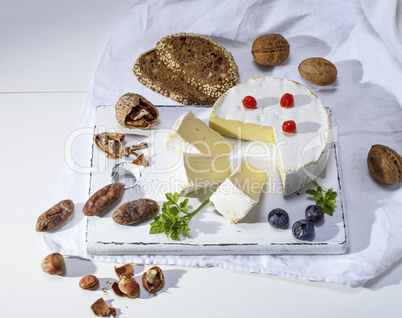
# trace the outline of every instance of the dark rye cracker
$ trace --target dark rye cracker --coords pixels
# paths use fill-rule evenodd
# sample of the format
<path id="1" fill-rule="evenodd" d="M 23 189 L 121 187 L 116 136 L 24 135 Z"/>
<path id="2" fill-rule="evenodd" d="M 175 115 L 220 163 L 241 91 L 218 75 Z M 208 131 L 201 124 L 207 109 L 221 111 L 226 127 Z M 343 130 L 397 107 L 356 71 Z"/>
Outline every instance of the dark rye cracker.
<path id="1" fill-rule="evenodd" d="M 168 68 L 166 66 L 159 58 L 156 52 L 156 49 L 152 49 L 140 55 L 140 56 L 135 63 L 133 70 L 135 75 L 140 82 L 149 88 L 184 105 L 213 105 L 216 99 L 209 96 L 200 91 L 195 87 L 189 85 L 183 78 L 176 74 Z"/>
<path id="2" fill-rule="evenodd" d="M 190 33 L 179 33 L 166 36 L 159 41 L 156 47 L 158 55 L 168 68 L 185 79 L 191 85 L 202 91 L 206 94 L 213 97 L 218 98 L 230 88 L 239 83 L 239 76 L 238 67 L 231 53 L 221 46 L 204 36 Z"/>

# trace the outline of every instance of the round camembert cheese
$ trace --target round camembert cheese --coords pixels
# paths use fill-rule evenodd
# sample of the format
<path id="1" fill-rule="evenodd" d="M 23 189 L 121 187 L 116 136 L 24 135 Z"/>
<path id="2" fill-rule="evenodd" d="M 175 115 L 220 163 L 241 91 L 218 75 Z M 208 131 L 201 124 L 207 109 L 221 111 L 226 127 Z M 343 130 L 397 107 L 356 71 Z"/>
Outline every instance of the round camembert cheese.
<path id="1" fill-rule="evenodd" d="M 282 182 L 283 195 L 288 195 L 295 192 L 322 173 L 327 163 L 326 148 L 329 141 L 331 128 L 329 114 L 320 99 L 307 88 L 293 81 L 271 77 L 259 77 L 247 80 L 230 89 L 218 99 L 214 105 L 209 118 L 211 128 L 223 135 L 248 140 L 257 140 L 270 143 L 275 143 L 276 147 L 278 167 Z M 293 107 L 287 108 L 281 107 L 280 100 L 285 93 L 293 94 L 294 100 Z M 296 124 L 296 133 L 287 133 L 282 130 L 282 123 L 288 120 L 293 120 Z M 243 98 L 248 95 L 253 96 L 257 102 L 256 108 L 252 109 L 245 108 L 242 103 Z"/>

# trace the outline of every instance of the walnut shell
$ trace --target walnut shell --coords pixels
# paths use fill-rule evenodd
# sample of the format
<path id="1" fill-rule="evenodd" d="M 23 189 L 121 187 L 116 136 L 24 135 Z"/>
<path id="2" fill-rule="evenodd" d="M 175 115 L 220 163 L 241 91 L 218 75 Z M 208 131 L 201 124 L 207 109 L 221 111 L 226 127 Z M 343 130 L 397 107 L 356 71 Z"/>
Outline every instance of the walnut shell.
<path id="1" fill-rule="evenodd" d="M 158 121 L 159 113 L 156 107 L 150 102 L 142 96 L 138 94 L 131 93 L 127 93 L 120 97 L 115 107 L 115 116 L 118 122 L 124 127 L 134 129 L 147 129 L 155 125 Z"/>
<path id="2" fill-rule="evenodd" d="M 390 148 L 386 146 L 377 144 L 372 146 L 368 154 L 367 159 L 367 163 L 368 169 L 372 177 L 381 182 L 387 184 L 394 184 L 402 180 L 402 161 L 401 157 L 397 152 Z"/>
<path id="3" fill-rule="evenodd" d="M 298 68 L 299 72 L 304 79 L 316 85 L 323 86 L 332 84 L 336 81 L 337 75 L 337 70 L 334 64 L 329 61 L 325 59 L 315 57 L 317 58 L 310 58 L 305 60 L 301 62 Z"/>
<path id="4" fill-rule="evenodd" d="M 118 133 L 114 132 L 103 132 L 103 133 L 95 135 L 94 139 L 94 143 L 100 151 L 105 152 L 107 158 L 113 159 L 117 159 L 121 158 L 124 154 L 125 148 L 124 146 L 125 134 Z"/>
<path id="5" fill-rule="evenodd" d="M 256 62 L 259 64 L 267 66 L 273 66 L 281 64 L 286 60 L 289 54 L 290 48 L 288 41 L 280 34 L 265 34 L 255 39 L 252 45 L 252 50 L 251 52 Z"/>

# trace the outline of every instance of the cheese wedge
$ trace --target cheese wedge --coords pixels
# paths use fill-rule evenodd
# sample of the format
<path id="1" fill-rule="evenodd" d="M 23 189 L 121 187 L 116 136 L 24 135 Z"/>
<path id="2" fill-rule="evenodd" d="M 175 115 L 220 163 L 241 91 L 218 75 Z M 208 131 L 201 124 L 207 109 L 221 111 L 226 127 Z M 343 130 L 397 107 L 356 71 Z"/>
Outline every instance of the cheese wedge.
<path id="1" fill-rule="evenodd" d="M 230 89 L 216 101 L 210 115 L 210 127 L 223 135 L 249 140 L 257 140 L 269 143 L 275 143 L 278 158 L 277 163 L 282 182 L 283 195 L 288 195 L 297 191 L 312 180 L 318 177 L 325 168 L 327 162 L 326 151 L 331 129 L 329 114 L 319 98 L 307 88 L 293 81 L 271 77 L 260 77 L 250 79 Z M 294 107 L 287 108 L 281 107 L 280 100 L 285 93 L 293 94 L 294 100 Z M 252 95 L 258 101 L 255 109 L 246 109 L 242 104 L 243 97 Z M 296 122 L 296 132 L 291 134 L 283 132 L 282 127 L 283 121 L 292 120 Z"/>
<path id="2" fill-rule="evenodd" d="M 260 194 L 267 179 L 267 173 L 250 163 L 245 158 L 242 161 L 233 172 L 218 188 L 212 195 L 210 199 L 217 211 L 221 214 L 231 223 L 236 223 L 245 217 L 249 212 L 259 201 Z"/>
<path id="3" fill-rule="evenodd" d="M 171 173 L 174 191 L 179 193 L 181 195 L 195 191 L 199 189 L 213 186 L 217 186 L 228 177 L 231 175 L 231 168 L 229 156 L 225 154 L 221 155 L 209 155 L 201 154 L 183 153 L 181 157 L 182 161 L 177 164 L 175 168 L 172 169 Z"/>
<path id="4" fill-rule="evenodd" d="M 194 116 L 193 112 L 189 111 L 179 117 L 172 128 L 173 131 L 168 138 L 167 147 L 179 153 L 199 153 L 211 155 L 224 154 L 228 154 L 233 150 L 234 146 L 233 144 L 227 141 L 218 133 L 210 128 L 206 123 Z"/>

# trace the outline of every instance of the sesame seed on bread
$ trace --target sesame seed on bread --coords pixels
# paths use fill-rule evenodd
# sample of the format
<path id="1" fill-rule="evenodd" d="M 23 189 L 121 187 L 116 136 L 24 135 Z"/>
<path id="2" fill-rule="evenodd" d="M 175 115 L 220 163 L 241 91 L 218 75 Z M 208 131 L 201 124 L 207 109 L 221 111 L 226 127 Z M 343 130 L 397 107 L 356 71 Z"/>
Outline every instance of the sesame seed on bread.
<path id="1" fill-rule="evenodd" d="M 156 48 L 158 54 L 160 58 L 170 70 L 184 78 L 190 85 L 195 87 L 210 96 L 217 98 L 219 97 L 230 88 L 238 84 L 239 78 L 238 67 L 231 53 L 221 46 L 204 36 L 190 33 L 179 33 L 166 36 L 159 41 Z"/>
<path id="2" fill-rule="evenodd" d="M 160 60 L 155 48 L 148 51 L 143 53 L 142 53 L 135 63 L 133 70 L 135 75 L 140 82 L 149 88 L 165 96 L 185 105 L 213 105 L 216 99 L 208 95 L 197 89 L 197 87 L 189 85 L 185 79 L 177 74 L 167 67 L 165 63 Z"/>

